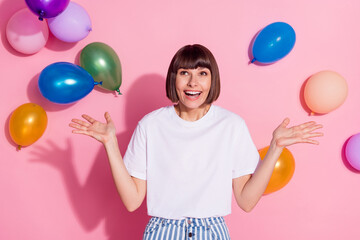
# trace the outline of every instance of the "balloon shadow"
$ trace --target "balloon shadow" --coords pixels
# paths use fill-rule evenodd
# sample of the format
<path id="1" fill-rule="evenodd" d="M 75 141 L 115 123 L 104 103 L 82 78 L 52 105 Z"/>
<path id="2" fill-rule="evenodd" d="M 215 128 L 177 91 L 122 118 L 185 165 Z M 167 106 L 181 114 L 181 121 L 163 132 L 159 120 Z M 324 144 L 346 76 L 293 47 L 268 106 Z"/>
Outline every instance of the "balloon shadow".
<path id="1" fill-rule="evenodd" d="M 2 43 L 5 49 L 10 53 L 16 56 L 23 57 L 27 57 L 32 56 L 32 54 L 30 55 L 21 53 L 15 50 L 10 44 L 7 39 L 6 32 L 6 27 L 9 20 L 16 12 L 22 9 L 27 7 L 25 1 L 8 0 L 4 0 L 0 2 L 0 19 L 1 39 Z"/>
<path id="2" fill-rule="evenodd" d="M 45 48 L 49 49 L 50 50 L 58 52 L 65 51 L 66 51 L 76 46 L 77 42 L 70 42 L 72 43 L 62 41 L 58 39 L 51 33 L 50 29 L 49 28 L 49 37 L 47 42 L 45 46 Z"/>
<path id="3" fill-rule="evenodd" d="M 100 148 L 96 156 L 93 164 L 84 184 L 81 183 L 75 169 L 73 161 L 73 148 L 71 140 L 67 138 L 67 147 L 61 148 L 55 144 L 55 141 L 48 141 L 47 147 L 38 147 L 31 153 L 33 157 L 30 161 L 48 165 L 56 169 L 62 174 L 64 183 L 66 187 L 73 211 L 81 226 L 88 232 L 92 231 L 99 226 L 101 222 L 105 221 L 105 228 L 107 239 L 111 240 L 120 239 L 141 239 L 144 230 L 149 218 L 146 213 L 146 206 L 145 201 L 134 213 L 129 213 L 122 204 L 113 181 L 111 171 L 104 148 Z M 117 134 L 120 150 L 123 156 L 138 121 L 147 113 L 169 103 L 164 93 L 164 88 L 165 82 L 164 78 L 156 74 L 151 74 L 143 76 L 136 80 L 129 90 L 126 96 L 126 102 L 124 115 L 125 117 L 126 131 Z"/>
<path id="4" fill-rule="evenodd" d="M 38 86 L 38 79 L 40 75 L 40 73 L 38 73 L 30 80 L 27 89 L 27 94 L 30 102 L 35 103 L 39 105 L 44 108 L 45 111 L 53 112 L 54 111 L 60 111 L 68 108 L 74 105 L 76 102 L 68 104 L 60 104 L 54 103 L 45 98 L 41 93 Z"/>
<path id="5" fill-rule="evenodd" d="M 341 156 L 343 163 L 347 169 L 354 173 L 360 174 L 360 171 L 351 166 L 351 165 L 348 161 L 346 157 L 345 151 L 346 149 L 346 147 L 351 137 L 349 137 L 345 142 L 342 147 L 341 154 Z"/>
<path id="6" fill-rule="evenodd" d="M 10 135 L 9 128 L 9 124 L 12 113 L 10 113 L 7 118 L 5 122 L 4 129 L 4 134 L 6 138 L 9 143 L 9 144 L 13 145 L 16 150 L 19 151 L 18 146 L 12 139 Z"/>
<path id="7" fill-rule="evenodd" d="M 303 83 L 300 89 L 299 95 L 299 99 L 302 107 L 310 116 L 312 112 L 311 110 L 307 105 L 305 101 L 304 94 L 306 84 L 309 78 L 307 78 Z"/>
<path id="8" fill-rule="evenodd" d="M 74 61 L 74 65 L 75 64 L 79 66 L 80 66 L 80 57 L 82 50 L 81 48 L 80 52 L 79 50 L 75 57 Z"/>

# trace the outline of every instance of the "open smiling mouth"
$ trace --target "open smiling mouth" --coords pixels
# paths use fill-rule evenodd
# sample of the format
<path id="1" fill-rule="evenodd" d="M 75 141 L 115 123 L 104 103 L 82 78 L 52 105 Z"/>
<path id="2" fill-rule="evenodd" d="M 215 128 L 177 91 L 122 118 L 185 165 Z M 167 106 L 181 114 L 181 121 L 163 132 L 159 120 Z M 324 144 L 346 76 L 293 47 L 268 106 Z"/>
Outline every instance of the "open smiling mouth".
<path id="1" fill-rule="evenodd" d="M 201 96 L 199 95 L 203 92 L 199 91 L 184 91 L 185 95 L 192 97 L 196 97 Z"/>

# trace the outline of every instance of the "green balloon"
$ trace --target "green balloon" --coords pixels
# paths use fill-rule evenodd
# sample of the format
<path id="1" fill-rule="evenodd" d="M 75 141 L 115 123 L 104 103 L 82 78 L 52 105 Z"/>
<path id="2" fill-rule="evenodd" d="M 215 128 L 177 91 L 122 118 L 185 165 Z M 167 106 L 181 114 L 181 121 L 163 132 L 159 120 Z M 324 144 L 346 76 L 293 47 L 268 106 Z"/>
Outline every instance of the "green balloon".
<path id="1" fill-rule="evenodd" d="M 103 43 L 99 42 L 93 42 L 84 47 L 80 55 L 80 64 L 86 71 L 90 73 L 96 82 L 103 83 L 98 85 L 104 89 L 116 91 L 121 95 L 119 88 L 122 82 L 122 73 L 120 60 L 118 56 L 114 50 L 109 46 Z"/>

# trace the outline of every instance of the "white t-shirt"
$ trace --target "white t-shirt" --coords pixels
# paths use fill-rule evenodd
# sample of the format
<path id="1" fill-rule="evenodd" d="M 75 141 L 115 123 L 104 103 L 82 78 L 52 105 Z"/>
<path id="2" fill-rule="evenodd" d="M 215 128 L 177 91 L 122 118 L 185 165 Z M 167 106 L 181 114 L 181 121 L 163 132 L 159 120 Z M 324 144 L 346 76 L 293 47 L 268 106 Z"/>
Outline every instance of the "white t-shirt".
<path id="1" fill-rule="evenodd" d="M 239 116 L 218 106 L 212 105 L 206 115 L 194 122 L 184 120 L 177 115 L 173 106 L 164 107 L 147 114 L 137 125 L 124 157 L 124 161 L 130 175 L 140 179 L 147 180 L 147 206 L 149 215 L 171 219 L 182 219 L 186 217 L 203 218 L 207 217 L 224 216 L 231 213 L 232 185 L 232 179 L 248 174 L 252 174 L 257 166 L 259 159 L 259 154 L 251 138 L 244 120 Z"/>

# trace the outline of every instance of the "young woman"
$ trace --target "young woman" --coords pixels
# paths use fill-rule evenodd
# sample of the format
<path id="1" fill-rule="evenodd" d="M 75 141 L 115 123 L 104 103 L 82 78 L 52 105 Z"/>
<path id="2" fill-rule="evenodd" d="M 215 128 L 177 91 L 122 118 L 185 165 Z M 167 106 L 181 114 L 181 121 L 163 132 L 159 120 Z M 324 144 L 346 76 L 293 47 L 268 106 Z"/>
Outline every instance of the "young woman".
<path id="1" fill-rule="evenodd" d="M 137 210 L 147 194 L 148 215 L 152 216 L 145 230 L 143 239 L 171 240 L 176 239 L 230 239 L 223 217 L 231 212 L 232 190 L 239 207 L 248 212 L 252 210 L 265 191 L 276 162 L 284 147 L 297 143 L 319 144 L 312 138 L 322 136 L 322 133 L 316 131 L 321 125 L 311 122 L 288 128 L 289 121 L 288 117 L 275 129 L 268 152 L 263 161 L 259 161 L 259 155 L 243 119 L 234 113 L 212 104 L 220 95 L 220 78 L 217 64 L 211 52 L 203 46 L 197 44 L 184 46 L 174 55 L 168 70 L 166 82 L 166 95 L 174 104 L 154 111 L 148 114 L 138 123 L 123 159 L 118 146 L 115 127 L 109 113 L 105 113 L 106 123 L 102 123 L 87 115 L 82 116 L 86 121 L 73 119 L 69 126 L 74 128 L 73 133 L 88 135 L 101 142 L 106 149 L 115 183 L 120 196 L 126 208 L 130 211 Z"/>

